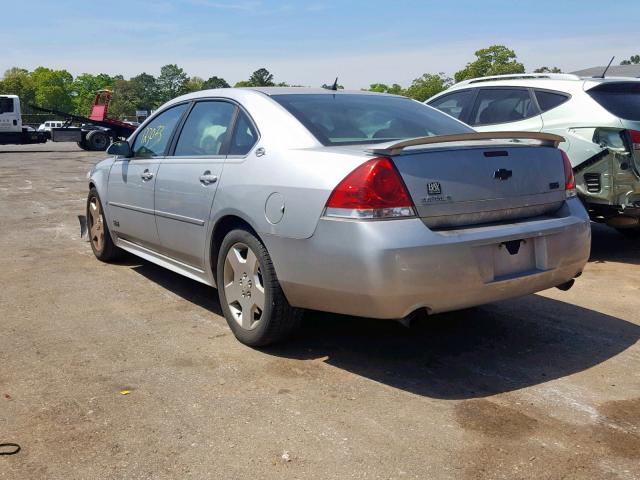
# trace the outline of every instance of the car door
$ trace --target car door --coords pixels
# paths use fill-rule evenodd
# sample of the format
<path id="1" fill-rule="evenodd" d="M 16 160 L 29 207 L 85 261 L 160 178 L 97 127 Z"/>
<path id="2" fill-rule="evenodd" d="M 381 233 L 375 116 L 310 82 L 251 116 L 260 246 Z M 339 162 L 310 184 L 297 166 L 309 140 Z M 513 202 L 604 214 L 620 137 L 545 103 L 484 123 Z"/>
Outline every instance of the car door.
<path id="1" fill-rule="evenodd" d="M 207 230 L 212 203 L 221 177 L 233 123 L 236 116 L 237 108 L 235 104 L 224 100 L 204 100 L 194 103 L 173 143 L 172 154 L 162 160 L 159 170 L 155 193 L 156 220 L 162 253 L 176 260 L 201 270 L 204 269 Z"/>
<path id="2" fill-rule="evenodd" d="M 159 240 L 154 212 L 154 192 L 160 161 L 167 151 L 174 131 L 188 107 L 187 102 L 170 108 L 157 115 L 142 129 L 135 136 L 132 146 L 133 156 L 129 158 L 117 157 L 110 171 L 108 183 L 108 205 L 111 230 L 121 239 L 155 250 L 159 247 Z"/>
<path id="3" fill-rule="evenodd" d="M 541 116 L 530 89 L 522 87 L 487 87 L 479 88 L 468 123 L 477 131 L 541 131 L 543 126 Z"/>

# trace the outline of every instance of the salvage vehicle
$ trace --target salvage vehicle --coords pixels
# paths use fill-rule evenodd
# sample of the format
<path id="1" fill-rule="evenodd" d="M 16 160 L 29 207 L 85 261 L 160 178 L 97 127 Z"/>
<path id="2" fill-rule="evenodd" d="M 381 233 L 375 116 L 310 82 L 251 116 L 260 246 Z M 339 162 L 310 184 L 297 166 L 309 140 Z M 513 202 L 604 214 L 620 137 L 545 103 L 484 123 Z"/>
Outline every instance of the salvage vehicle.
<path id="1" fill-rule="evenodd" d="M 447 90 L 429 99 L 426 103 L 468 124 L 478 131 L 520 130 L 558 134 L 566 139 L 560 146 L 569 156 L 576 178 L 578 194 L 588 208 L 591 218 L 615 228 L 627 236 L 640 237 L 640 79 L 626 78 L 583 78 L 569 74 L 518 74 L 478 78 L 457 83 Z"/>
<path id="2" fill-rule="evenodd" d="M 298 88 L 200 90 L 167 102 L 126 141 L 113 143 L 106 152 L 113 156 L 98 163 L 88 175 L 87 221 L 91 246 L 97 259 L 110 262 L 122 249 L 217 289 L 221 308 L 232 331 L 245 345 L 262 346 L 284 339 L 299 323 L 304 308 L 382 319 L 404 319 L 416 311 L 443 312 L 528 294 L 556 286 L 567 290 L 582 270 L 589 256 L 591 232 L 588 215 L 575 194 L 573 172 L 566 156 L 557 146 L 561 136 L 524 132 L 480 133 L 437 110 L 407 98 L 385 94 Z"/>

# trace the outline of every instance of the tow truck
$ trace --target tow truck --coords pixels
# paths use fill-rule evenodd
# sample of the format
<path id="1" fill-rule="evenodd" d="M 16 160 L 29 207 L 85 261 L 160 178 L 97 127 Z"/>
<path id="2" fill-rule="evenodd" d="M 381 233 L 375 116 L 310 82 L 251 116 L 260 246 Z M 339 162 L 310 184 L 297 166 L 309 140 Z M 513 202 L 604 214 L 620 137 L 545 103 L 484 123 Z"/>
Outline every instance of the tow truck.
<path id="1" fill-rule="evenodd" d="M 111 90 L 105 89 L 96 92 L 94 99 L 90 116 L 86 117 L 34 105 L 28 105 L 32 110 L 47 113 L 61 117 L 65 119 L 64 126 L 57 128 L 52 128 L 50 132 L 37 131 L 27 126 L 22 123 L 21 105 L 19 97 L 15 95 L 0 95 L 0 144 L 25 144 L 44 143 L 48 141 L 61 142 L 68 142 L 75 141 L 83 150 L 98 151 L 105 150 L 112 141 L 125 139 L 131 135 L 137 127 L 135 125 L 108 117 L 108 109 L 111 96 Z M 80 127 L 72 126 L 74 122 L 81 125 Z"/>

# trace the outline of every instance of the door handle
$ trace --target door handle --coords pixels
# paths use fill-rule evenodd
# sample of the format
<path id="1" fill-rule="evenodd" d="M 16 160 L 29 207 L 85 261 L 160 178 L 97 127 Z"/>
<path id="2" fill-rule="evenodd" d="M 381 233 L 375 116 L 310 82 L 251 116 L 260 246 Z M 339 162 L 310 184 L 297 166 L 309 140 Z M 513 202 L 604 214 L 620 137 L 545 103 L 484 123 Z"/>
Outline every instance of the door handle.
<path id="1" fill-rule="evenodd" d="M 211 174 L 211 172 L 207 170 L 199 177 L 200 182 L 204 185 L 209 185 L 217 182 L 218 177 L 215 175 Z"/>
<path id="2" fill-rule="evenodd" d="M 147 169 L 145 169 L 141 175 L 141 178 L 146 181 L 151 180 L 154 176 L 154 174 Z"/>

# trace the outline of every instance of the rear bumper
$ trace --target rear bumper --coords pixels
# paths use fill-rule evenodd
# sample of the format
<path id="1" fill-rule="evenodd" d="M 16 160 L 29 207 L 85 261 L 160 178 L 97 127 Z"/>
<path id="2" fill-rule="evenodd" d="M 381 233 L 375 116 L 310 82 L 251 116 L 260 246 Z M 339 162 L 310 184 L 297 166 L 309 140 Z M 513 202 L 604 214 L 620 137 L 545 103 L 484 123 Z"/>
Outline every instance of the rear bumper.
<path id="1" fill-rule="evenodd" d="M 293 306 L 375 318 L 402 318 L 418 308 L 425 308 L 431 313 L 453 310 L 528 294 L 564 283 L 581 272 L 589 257 L 591 233 L 589 217 L 578 199 L 571 199 L 565 203 L 556 216 L 505 225 L 480 227 L 444 232 L 433 232 L 418 219 L 367 222 L 321 219 L 312 238 L 300 240 L 265 235 L 264 241 L 271 255 L 285 295 Z M 514 240 L 525 240 L 517 254 L 511 255 L 499 244 Z"/>

